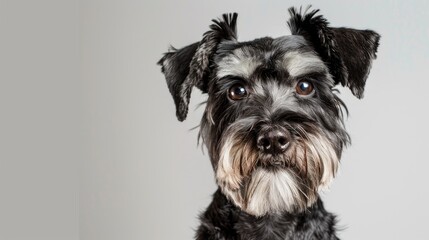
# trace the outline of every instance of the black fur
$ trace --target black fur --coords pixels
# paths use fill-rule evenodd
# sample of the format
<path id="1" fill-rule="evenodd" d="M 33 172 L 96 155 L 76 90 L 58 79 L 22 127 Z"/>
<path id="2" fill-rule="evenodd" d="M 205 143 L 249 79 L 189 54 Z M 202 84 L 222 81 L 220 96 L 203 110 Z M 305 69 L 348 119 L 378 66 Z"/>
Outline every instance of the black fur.
<path id="1" fill-rule="evenodd" d="M 212 203 L 201 216 L 201 225 L 196 232 L 196 239 L 224 240 L 283 239 L 336 239 L 335 216 L 325 210 L 319 196 L 319 188 L 326 187 L 335 176 L 343 148 L 350 142 L 343 123 L 343 110 L 348 110 L 337 94 L 336 84 L 349 87 L 356 97 L 361 99 L 372 61 L 375 57 L 380 36 L 373 31 L 329 27 L 328 21 L 315 10 L 304 14 L 291 7 L 289 25 L 293 35 L 276 38 L 267 37 L 245 42 L 238 42 L 236 28 L 237 14 L 224 14 L 222 20 L 215 20 L 201 41 L 180 49 L 171 49 L 159 62 L 176 105 L 176 116 L 181 122 L 186 118 L 191 92 L 194 86 L 208 94 L 205 111 L 200 126 L 200 136 L 207 148 L 219 188 L 214 195 Z M 258 145 L 258 139 L 262 133 L 280 131 L 287 137 L 286 151 L 264 152 Z M 237 85 L 244 89 L 247 95 L 239 100 L 229 97 L 231 88 Z M 309 95 L 300 95 L 297 89 L 302 80 L 315 88 Z"/>
<path id="2" fill-rule="evenodd" d="M 210 63 L 219 43 L 223 40 L 231 40 L 237 38 L 236 31 L 236 25 L 237 13 L 231 14 L 224 14 L 222 20 L 213 20 L 214 23 L 210 26 L 211 30 L 205 33 L 201 41 L 190 45 L 179 50 L 172 48 L 170 52 L 166 53 L 162 59 L 157 63 L 162 66 L 162 71 L 165 75 L 167 80 L 167 84 L 176 104 L 176 113 L 178 120 L 182 121 L 186 119 L 191 91 L 194 86 L 205 92 L 207 87 L 207 76 L 209 73 L 209 67 Z"/>
<path id="3" fill-rule="evenodd" d="M 169 90 L 173 97 L 175 104 L 177 108 L 176 114 L 178 119 L 182 122 L 186 117 L 187 109 L 187 105 L 184 106 L 184 98 L 187 98 L 187 101 L 189 101 L 189 93 L 182 93 L 184 86 L 190 84 L 185 82 L 190 70 L 189 64 L 194 56 L 195 52 L 198 47 L 198 42 L 190 45 L 179 50 L 172 48 L 170 52 L 166 53 L 162 59 L 158 62 L 162 67 L 162 71 L 165 75 L 165 76 Z M 167 59 L 170 63 L 168 70 L 165 62 Z"/>
<path id="4" fill-rule="evenodd" d="M 320 199 L 304 213 L 293 214 L 271 215 L 260 217 L 255 217 L 244 212 L 239 209 L 224 196 L 219 189 L 214 195 L 212 202 L 204 213 L 200 216 L 201 224 L 196 233 L 196 240 L 282 240 L 286 239 L 305 240 L 317 239 L 337 240 L 335 225 L 337 221 L 334 215 L 326 211 Z"/>
<path id="5" fill-rule="evenodd" d="M 301 10 L 299 12 L 294 8 L 290 8 L 291 19 L 287 22 L 293 35 L 303 35 L 312 45 L 316 51 L 327 64 L 336 83 L 340 83 L 344 86 L 348 86 L 356 97 L 362 98 L 366 80 L 368 76 L 372 60 L 376 55 L 380 35 L 374 31 L 368 30 L 359 30 L 347 28 L 335 28 L 329 27 L 329 22 L 321 15 L 315 16 L 320 10 L 314 10 L 306 14 L 302 15 Z"/>

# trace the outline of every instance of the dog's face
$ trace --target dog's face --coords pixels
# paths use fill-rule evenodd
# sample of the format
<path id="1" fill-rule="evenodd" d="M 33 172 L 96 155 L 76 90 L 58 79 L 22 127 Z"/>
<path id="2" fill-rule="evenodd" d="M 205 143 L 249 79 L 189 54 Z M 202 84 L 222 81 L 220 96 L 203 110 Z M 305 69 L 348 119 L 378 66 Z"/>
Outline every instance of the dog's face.
<path id="1" fill-rule="evenodd" d="M 343 28 L 329 28 L 326 20 L 313 11 L 303 16 L 290 8 L 292 17 L 289 22 L 293 35 L 273 39 L 268 37 L 246 42 L 238 42 L 236 35 L 236 14 L 224 16 L 223 21 L 216 21 L 205 35 L 202 41 L 168 53 L 160 60 L 169 87 L 175 101 L 179 120 L 185 120 L 192 86 L 196 86 L 208 95 L 205 112 L 201 122 L 200 135 L 208 149 L 218 185 L 226 196 L 245 212 L 256 216 L 284 211 L 293 212 L 303 211 L 317 200 L 319 190 L 329 185 L 336 173 L 343 147 L 350 141 L 344 128 L 342 116 L 345 106 L 336 94 L 335 86 L 339 83 L 350 88 L 357 97 L 362 97 L 365 82 L 378 45 L 379 35 L 372 31 L 367 30 L 363 31 Z"/>
<path id="2" fill-rule="evenodd" d="M 207 106 L 201 125 L 201 135 L 207 146 L 216 171 L 216 178 L 223 191 L 241 208 L 255 215 L 260 215 L 267 212 L 286 210 L 290 211 L 303 210 L 317 199 L 317 189 L 328 185 L 335 175 L 343 145 L 348 142 L 348 136 L 343 128 L 341 112 L 342 104 L 332 89 L 335 83 L 330 74 L 327 66 L 308 44 L 302 36 L 287 36 L 275 39 L 265 38 L 245 43 L 226 42 L 218 46 L 218 54 L 214 59 L 214 75 L 209 86 Z"/>

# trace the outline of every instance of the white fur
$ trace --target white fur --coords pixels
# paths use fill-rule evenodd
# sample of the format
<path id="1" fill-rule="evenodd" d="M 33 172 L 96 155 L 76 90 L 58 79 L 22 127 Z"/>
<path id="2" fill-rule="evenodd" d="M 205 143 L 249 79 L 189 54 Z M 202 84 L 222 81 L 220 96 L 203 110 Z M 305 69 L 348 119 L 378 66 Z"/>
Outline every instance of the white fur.
<path id="1" fill-rule="evenodd" d="M 246 197 L 248 202 L 247 207 L 243 210 L 255 216 L 261 216 L 270 213 L 279 213 L 285 211 L 285 210 L 291 212 L 298 207 L 295 205 L 303 200 L 299 188 L 296 184 L 296 178 L 287 170 L 269 171 L 262 168 L 257 168 L 252 175 L 251 180 L 246 190 L 251 193 Z"/>
<path id="2" fill-rule="evenodd" d="M 319 190 L 322 190 L 328 187 L 334 178 L 338 168 L 339 160 L 337 155 L 332 147 L 330 142 L 327 138 L 320 136 L 317 137 L 313 135 L 308 135 L 309 141 L 312 143 L 307 145 L 309 150 L 310 150 L 313 157 L 319 159 L 314 159 L 314 161 L 320 161 L 323 167 L 323 171 L 322 176 L 320 180 Z"/>
<path id="3" fill-rule="evenodd" d="M 239 130 L 248 128 L 251 129 L 257 120 L 257 118 L 249 117 L 238 121 L 233 124 L 229 128 L 226 132 L 225 136 L 227 136 L 222 147 L 220 151 L 220 156 L 216 172 L 216 177 L 221 184 L 225 184 L 231 189 L 235 190 L 241 187 L 242 176 L 238 175 L 236 169 L 233 169 L 233 162 L 240 159 L 234 159 L 234 154 L 231 149 L 242 140 L 236 138 Z"/>
<path id="4" fill-rule="evenodd" d="M 284 57 L 283 61 L 290 76 L 295 77 L 308 73 L 315 72 L 328 72 L 326 66 L 320 58 L 314 54 L 309 52 L 303 52 L 294 51 L 290 52 L 287 52 Z"/>
<path id="5" fill-rule="evenodd" d="M 254 57 L 246 55 L 241 49 L 234 50 L 233 55 L 230 55 L 224 58 L 218 63 L 218 67 L 217 76 L 219 79 L 230 75 L 235 76 L 240 76 L 244 78 L 249 78 L 256 68 L 261 64 L 261 60 L 259 60 Z"/>
<path id="6" fill-rule="evenodd" d="M 234 173 L 234 169 L 232 167 L 232 163 L 234 159 L 232 159 L 231 154 L 231 150 L 234 144 L 232 138 L 228 138 L 223 146 L 221 150 L 220 159 L 218 163 L 218 165 L 216 173 L 216 178 L 225 184 L 226 184 L 229 189 L 232 189 L 236 190 L 236 189 L 240 188 L 241 182 L 241 177 Z"/>

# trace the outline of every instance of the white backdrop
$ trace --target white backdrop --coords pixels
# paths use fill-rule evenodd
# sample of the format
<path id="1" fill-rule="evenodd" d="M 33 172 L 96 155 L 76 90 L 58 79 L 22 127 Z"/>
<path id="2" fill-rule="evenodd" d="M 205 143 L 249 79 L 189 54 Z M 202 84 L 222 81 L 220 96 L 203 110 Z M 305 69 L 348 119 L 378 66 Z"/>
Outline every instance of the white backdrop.
<path id="1" fill-rule="evenodd" d="M 266 36 L 276 37 L 289 34 L 286 24 L 289 6 L 309 5 L 308 1 L 230 1 L 96 0 L 75 2 L 44 0 L 31 4 L 8 0 L 0 6 L 2 21 L 1 62 L 0 187 L 0 239 L 80 239 L 85 240 L 192 239 L 198 224 L 197 216 L 209 203 L 216 188 L 209 160 L 197 145 L 197 130 L 188 131 L 198 125 L 204 107 L 193 110 L 206 98 L 196 90 L 192 94 L 189 118 L 183 123 L 176 121 L 174 104 L 157 62 L 170 45 L 181 47 L 199 40 L 213 19 L 226 12 L 239 12 L 238 27 L 239 41 Z M 333 25 L 375 30 L 382 35 L 378 54 L 367 82 L 364 100 L 356 100 L 347 89 L 340 89 L 350 112 L 347 124 L 353 143 L 344 153 L 339 175 L 328 192 L 323 195 L 326 208 L 339 216 L 340 235 L 341 239 L 427 239 L 427 222 L 429 196 L 428 177 L 429 159 L 427 155 L 429 127 L 427 66 L 429 62 L 429 1 L 334 1 L 313 3 Z"/>

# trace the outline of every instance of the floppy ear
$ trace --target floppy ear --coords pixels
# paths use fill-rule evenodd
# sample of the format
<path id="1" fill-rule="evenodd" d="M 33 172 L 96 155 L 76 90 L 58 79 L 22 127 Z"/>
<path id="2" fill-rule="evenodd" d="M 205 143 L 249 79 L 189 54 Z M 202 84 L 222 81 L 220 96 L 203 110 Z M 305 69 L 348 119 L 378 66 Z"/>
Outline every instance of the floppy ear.
<path id="1" fill-rule="evenodd" d="M 320 10 L 314 10 L 308 13 L 308 8 L 303 15 L 300 8 L 299 12 L 294 8 L 290 8 L 289 11 L 291 17 L 288 24 L 293 35 L 302 35 L 313 47 L 327 65 L 331 74 L 334 79 L 336 84 L 340 83 L 344 86 L 349 87 L 354 95 L 358 98 L 362 98 L 366 81 L 371 67 L 372 60 L 376 58 L 376 54 L 379 43 L 380 35 L 373 31 L 369 30 L 359 30 L 347 28 L 335 28 L 329 27 L 328 21 L 322 16 L 317 14 Z"/>
<path id="2" fill-rule="evenodd" d="M 162 57 L 158 64 L 162 66 L 162 71 L 165 76 L 169 90 L 173 97 L 176 107 L 176 114 L 179 121 L 185 120 L 187 115 L 189 102 L 192 89 L 195 86 L 204 92 L 207 92 L 208 77 L 210 73 L 211 64 L 214 54 L 216 53 L 218 44 L 224 40 L 237 40 L 236 27 L 237 13 L 231 14 L 223 14 L 222 19 L 216 20 L 212 20 L 213 24 L 210 26 L 210 30 L 203 35 L 203 39 L 199 42 L 190 45 L 178 50 L 173 48 Z"/>

